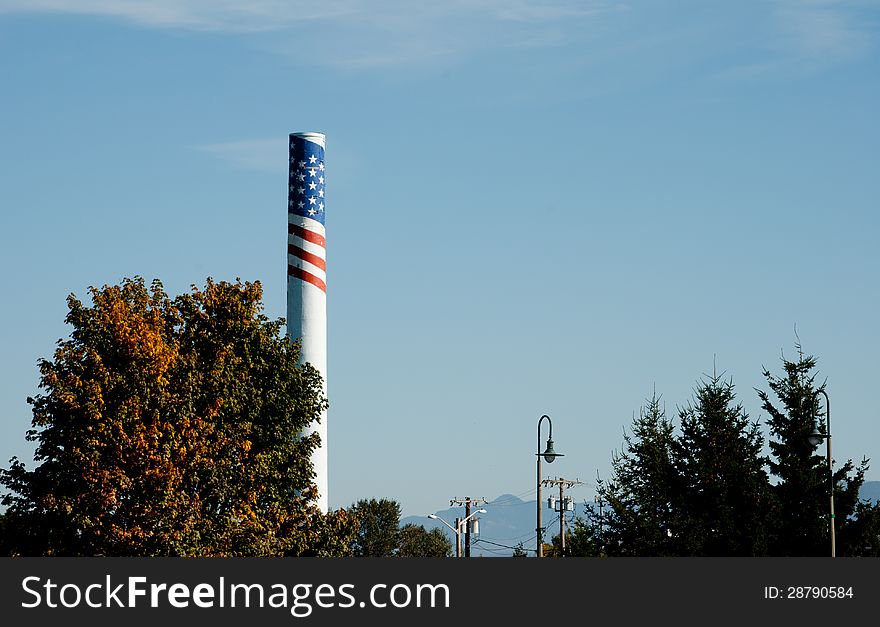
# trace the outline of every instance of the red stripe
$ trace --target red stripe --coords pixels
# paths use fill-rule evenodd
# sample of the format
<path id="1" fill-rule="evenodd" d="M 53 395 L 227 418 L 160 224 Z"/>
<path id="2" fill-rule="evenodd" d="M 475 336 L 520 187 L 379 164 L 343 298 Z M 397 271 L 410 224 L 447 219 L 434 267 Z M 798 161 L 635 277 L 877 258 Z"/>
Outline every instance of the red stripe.
<path id="1" fill-rule="evenodd" d="M 314 254 L 295 246 L 288 244 L 288 253 L 291 254 L 325 271 L 326 271 L 326 263 L 324 259 Z"/>
<path id="2" fill-rule="evenodd" d="M 326 286 L 325 282 L 316 276 L 298 267 L 288 264 L 288 275 L 293 276 L 309 283 L 310 283 L 326 293 Z"/>
<path id="3" fill-rule="evenodd" d="M 293 234 L 300 238 L 323 247 L 326 247 L 325 237 L 319 234 L 294 224 L 288 223 L 288 230 L 289 234 Z"/>

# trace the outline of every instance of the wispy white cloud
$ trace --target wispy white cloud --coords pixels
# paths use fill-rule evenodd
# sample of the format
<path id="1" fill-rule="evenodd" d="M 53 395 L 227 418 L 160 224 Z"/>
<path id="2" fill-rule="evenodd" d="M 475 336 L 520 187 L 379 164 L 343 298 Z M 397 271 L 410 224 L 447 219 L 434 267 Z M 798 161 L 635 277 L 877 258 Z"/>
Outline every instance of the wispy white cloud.
<path id="1" fill-rule="evenodd" d="M 583 41 L 609 25 L 608 15 L 622 16 L 609 31 L 631 34 L 630 43 L 651 40 L 658 32 L 675 33 L 686 27 L 720 37 L 720 41 L 696 41 L 711 50 L 727 47 L 742 57 L 719 74 L 739 78 L 815 71 L 862 57 L 875 46 L 879 0 L 758 0 L 729 4 L 711 11 L 699 9 L 703 2 L 692 0 L 676 14 L 653 3 L 627 0 L 0 0 L 0 12 L 81 14 L 114 18 L 149 28 L 220 32 L 251 35 L 251 43 L 304 64 L 355 70 L 451 63 L 476 57 L 487 51 L 516 48 L 550 48 Z M 724 20 L 729 13 L 736 21 L 736 32 Z M 616 42 L 601 36 L 602 45 L 615 46 Z M 626 30 L 635 24 L 641 31 L 633 33 Z M 656 50 L 662 57 L 668 46 Z M 862 18 L 873 15 L 874 23 Z"/>
<path id="2" fill-rule="evenodd" d="M 789 53 L 816 63 L 825 64 L 848 60 L 863 55 L 870 47 L 876 25 L 867 24 L 861 19 L 858 10 L 864 3 L 839 0 L 781 0 L 777 5 L 775 16 L 779 26 L 780 39 L 779 43 Z"/>
<path id="3" fill-rule="evenodd" d="M 610 4 L 611 0 L 423 0 L 203 0 L 0 0 L 0 12 L 46 12 L 110 16 L 149 26 L 159 27 L 240 32 L 279 30 L 301 23 L 319 20 L 355 20 L 409 27 L 415 24 L 454 17 L 458 19 L 494 19 L 498 20 L 540 22 L 587 16 Z"/>
<path id="4" fill-rule="evenodd" d="M 718 78 L 735 80 L 768 79 L 809 76 L 866 57 L 876 45 L 880 0 L 772 0 L 768 3 L 757 3 L 755 7 L 752 39 L 740 51 L 740 57 L 751 59 L 726 68 L 717 74 Z"/>
<path id="5" fill-rule="evenodd" d="M 464 58 L 489 48 L 524 46 L 553 46 L 566 42 L 566 34 L 577 37 L 576 25 L 598 14 L 606 13 L 619 5 L 619 0 L 229 0 L 0 0 L 0 12 L 81 14 L 114 18 L 145 27 L 154 28 L 265 35 L 253 42 L 301 62 L 355 69 L 435 63 Z"/>
<path id="6" fill-rule="evenodd" d="M 298 0 L 0 0 L 0 12 L 31 13 L 57 13 L 91 15 L 118 18 L 141 25 L 152 27 L 237 32 L 269 31 L 282 29 L 298 23 L 314 20 L 339 18 L 350 14 L 356 10 L 358 4 L 357 0 L 326 0 L 322 2 Z"/>

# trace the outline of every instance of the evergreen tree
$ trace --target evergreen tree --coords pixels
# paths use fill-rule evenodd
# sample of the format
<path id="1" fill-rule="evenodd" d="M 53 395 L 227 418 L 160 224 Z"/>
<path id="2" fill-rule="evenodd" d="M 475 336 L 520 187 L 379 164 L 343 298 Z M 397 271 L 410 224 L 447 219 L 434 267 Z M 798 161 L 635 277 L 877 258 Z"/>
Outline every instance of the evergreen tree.
<path id="1" fill-rule="evenodd" d="M 872 503 L 865 500 L 861 500 L 856 503 L 852 516 L 848 519 L 838 535 L 836 541 L 842 552 L 837 550 L 837 554 L 865 557 L 880 557 L 880 503 Z"/>
<path id="2" fill-rule="evenodd" d="M 676 518 L 678 511 L 676 504 L 680 495 L 681 482 L 673 460 L 673 424 L 667 419 L 659 397 L 655 393 L 632 423 L 632 436 L 624 432 L 624 446 L 620 453 L 614 453 L 612 459 L 612 477 L 608 482 L 599 481 L 598 496 L 608 504 L 608 511 L 597 516 L 593 510 L 589 518 L 576 524 L 574 532 L 575 544 L 586 551 L 596 550 L 600 547 L 609 555 L 658 556 L 674 555 L 678 552 L 672 532 L 677 525 Z"/>
<path id="3" fill-rule="evenodd" d="M 584 516 L 575 518 L 572 524 L 572 528 L 566 532 L 566 543 L 564 555 L 576 557 L 596 557 L 601 555 L 601 532 L 598 525 L 598 518 L 589 508 Z M 552 548 L 551 555 L 556 556 L 562 553 L 560 535 L 555 535 L 552 540 Z"/>
<path id="4" fill-rule="evenodd" d="M 733 381 L 723 381 L 720 375 L 714 374 L 698 384 L 693 401 L 679 411 L 681 433 L 675 444 L 675 458 L 680 480 L 682 503 L 677 518 L 678 528 L 672 529 L 673 537 L 679 541 L 682 554 L 701 556 L 751 556 L 765 554 L 768 544 L 768 522 L 770 502 L 769 482 L 762 456 L 763 442 L 757 422 L 751 423 L 741 404 L 736 404 Z"/>
<path id="5" fill-rule="evenodd" d="M 765 390 L 756 390 L 769 419 L 771 457 L 769 461 L 770 472 L 778 480 L 772 488 L 778 513 L 774 521 L 776 532 L 770 553 L 781 556 L 824 556 L 830 553 L 829 506 L 829 472 L 823 446 L 816 448 L 808 441 L 815 421 L 821 432 L 825 431 L 827 406 L 819 392 L 825 390 L 826 382 L 817 385 L 816 358 L 804 355 L 797 344 L 798 358 L 795 362 L 782 357 L 784 376 L 777 377 L 765 368 L 763 373 L 774 399 Z M 877 551 L 878 506 L 859 502 L 858 496 L 869 462 L 864 458 L 857 468 L 850 459 L 837 467 L 833 474 L 835 510 L 836 551 L 838 555 L 870 554 Z"/>

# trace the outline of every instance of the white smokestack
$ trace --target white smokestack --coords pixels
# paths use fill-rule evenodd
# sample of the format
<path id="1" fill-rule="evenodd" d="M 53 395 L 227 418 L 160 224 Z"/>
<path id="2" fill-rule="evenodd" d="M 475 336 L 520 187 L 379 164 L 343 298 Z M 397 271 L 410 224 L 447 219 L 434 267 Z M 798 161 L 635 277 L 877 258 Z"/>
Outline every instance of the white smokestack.
<path id="1" fill-rule="evenodd" d="M 292 339 L 301 339 L 302 348 L 301 361 L 309 363 L 319 371 L 323 379 L 325 397 L 327 389 L 326 257 L 324 217 L 325 213 L 324 198 L 325 180 L 324 159 L 325 137 L 322 133 L 290 133 L 289 141 L 288 266 L 287 309 L 288 333 Z M 328 512 L 327 415 L 324 411 L 319 422 L 310 424 L 302 435 L 318 432 L 322 443 L 314 452 L 311 460 L 316 474 L 315 481 L 319 492 L 318 505 L 323 512 Z"/>

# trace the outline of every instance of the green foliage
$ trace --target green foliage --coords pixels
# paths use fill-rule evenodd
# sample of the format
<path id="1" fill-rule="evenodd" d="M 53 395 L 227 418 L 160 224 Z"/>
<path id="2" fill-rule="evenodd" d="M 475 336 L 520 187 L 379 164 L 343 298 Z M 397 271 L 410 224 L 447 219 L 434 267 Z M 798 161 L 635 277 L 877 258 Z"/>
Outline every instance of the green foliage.
<path id="1" fill-rule="evenodd" d="M 677 500 L 681 496 L 682 481 L 677 471 L 673 454 L 673 424 L 667 419 L 659 397 L 655 393 L 632 423 L 632 436 L 624 432 L 624 446 L 622 452 L 612 454 L 612 479 L 607 482 L 599 481 L 599 496 L 609 507 L 607 514 L 601 511 L 599 519 L 575 528 L 580 536 L 593 535 L 592 541 L 581 540 L 588 549 L 591 544 L 604 546 L 609 555 L 673 556 L 678 551 L 669 530 L 678 526 L 676 518 L 680 512 Z M 594 537 L 595 533 L 601 533 L 603 537 Z"/>
<path id="2" fill-rule="evenodd" d="M 769 483 L 762 456 L 763 442 L 758 423 L 750 421 L 741 404 L 735 404 L 734 384 L 713 373 L 697 386 L 693 402 L 679 411 L 681 433 L 674 445 L 675 459 L 681 492 L 678 527 L 671 530 L 683 554 L 714 556 L 752 556 L 765 554 L 768 545 Z"/>
<path id="3" fill-rule="evenodd" d="M 836 543 L 838 547 L 837 554 L 864 557 L 880 557 L 880 503 L 870 503 L 864 500 L 856 503 L 851 516 L 847 518 L 836 538 Z"/>
<path id="4" fill-rule="evenodd" d="M 566 551 L 577 555 L 643 556 L 711 555 L 716 556 L 759 555 L 765 551 L 768 533 L 767 520 L 770 497 L 761 454 L 763 443 L 757 424 L 750 422 L 741 405 L 736 404 L 733 384 L 714 374 L 698 384 L 692 401 L 678 412 L 680 431 L 678 435 L 655 392 L 633 421 L 632 435 L 625 433 L 623 450 L 612 455 L 612 477 L 607 481 L 599 481 L 598 493 L 604 507 L 598 512 L 591 504 L 585 518 L 577 520 Z"/>
<path id="5" fill-rule="evenodd" d="M 770 473 L 779 479 L 772 488 L 777 514 L 775 520 L 776 534 L 769 553 L 781 556 L 824 556 L 830 553 L 829 526 L 829 473 L 824 445 L 815 449 L 808 439 L 815 421 L 824 434 L 827 405 L 819 392 L 825 389 L 825 383 L 817 385 L 816 360 L 813 356 L 805 356 L 798 345 L 798 359 L 794 361 L 783 359 L 784 376 L 775 376 L 765 368 L 763 373 L 770 391 L 756 390 L 768 417 L 771 456 L 769 463 Z M 835 509 L 836 545 L 838 555 L 858 555 L 875 554 L 878 549 L 877 531 L 880 526 L 880 513 L 877 506 L 858 502 L 858 494 L 868 467 L 868 460 L 864 459 L 857 467 L 851 460 L 836 465 L 833 476 Z"/>
<path id="6" fill-rule="evenodd" d="M 361 499 L 348 509 L 356 516 L 358 528 L 357 533 L 351 546 L 353 555 L 361 557 L 389 557 L 394 555 L 399 545 L 400 505 L 395 500 L 384 499 Z"/>
<path id="7" fill-rule="evenodd" d="M 575 517 L 570 527 L 566 522 L 565 547 L 564 551 L 559 533 L 553 536 L 550 544 L 545 544 L 543 553 L 545 557 L 596 557 L 603 556 L 602 542 L 603 538 L 602 532 L 599 528 L 599 518 L 593 510 L 588 509 L 587 517 Z"/>
<path id="8" fill-rule="evenodd" d="M 829 554 L 829 472 L 825 456 L 808 442 L 815 418 L 824 433 L 826 405 L 820 402 L 825 385 L 816 385 L 815 358 L 801 354 L 796 362 L 783 359 L 784 375 L 780 377 L 763 370 L 770 392 L 756 390 L 768 417 L 770 458 L 763 457 L 763 440 L 758 423 L 750 421 L 741 404 L 737 403 L 733 384 L 714 374 L 697 384 L 692 402 L 678 411 L 679 433 L 665 417 L 655 394 L 633 421 L 632 436 L 625 434 L 623 452 L 612 454 L 612 477 L 598 484 L 598 493 L 606 511 L 590 505 L 566 539 L 566 553 L 574 555 L 707 556 L 821 556 Z M 857 467 L 851 461 L 836 463 L 833 475 L 837 556 L 880 556 L 880 504 L 859 501 L 858 496 L 869 463 L 865 459 Z"/>
<path id="9" fill-rule="evenodd" d="M 810 374 L 816 365 L 814 358 L 801 356 L 794 362 L 783 359 L 784 377 L 778 378 L 764 368 L 763 375 L 780 408 L 776 407 L 768 392 L 757 390 L 763 409 L 767 412 L 770 435 L 769 447 L 772 455 L 768 461 L 771 474 L 778 478 L 778 483 L 772 488 L 779 513 L 786 512 L 776 518 L 777 534 L 771 553 L 783 556 L 807 556 L 828 554 L 828 506 L 827 493 L 828 477 L 827 464 L 808 440 L 814 417 L 824 416 L 824 412 L 819 411 L 815 392 L 825 387 L 815 385 L 816 374 Z"/>
<path id="10" fill-rule="evenodd" d="M 398 536 L 398 546 L 395 555 L 399 557 L 450 557 L 453 551 L 451 543 L 441 529 L 435 528 L 428 531 L 423 525 L 407 524 L 400 528 Z"/>
<path id="11" fill-rule="evenodd" d="M 9 556 L 13 550 L 10 544 L 11 539 L 10 535 L 7 531 L 7 517 L 5 513 L 0 512 L 0 556 Z"/>
<path id="12" fill-rule="evenodd" d="M 260 283 L 207 282 L 206 288 L 171 299 L 157 280 L 148 289 L 139 277 L 118 285 L 91 289 L 91 306 L 70 295 L 66 320 L 73 328 L 69 338 L 59 342 L 53 359 L 40 361 L 41 394 L 28 400 L 33 408 L 33 428 L 26 437 L 37 444 L 33 471 L 14 458 L 9 469 L 0 471 L 0 481 L 9 491 L 3 497 L 11 541 L 10 553 L 25 555 L 196 556 L 340 555 L 348 551 L 354 520 L 344 512 L 323 515 L 316 507 L 310 453 L 319 444 L 317 435 L 293 438 L 325 409 L 320 374 L 309 365 L 299 366 L 299 347 L 283 335 L 283 320 L 269 321 L 262 313 Z"/>
<path id="13" fill-rule="evenodd" d="M 400 520 L 401 508 L 399 502 L 389 499 L 373 499 L 360 499 L 349 507 L 349 512 L 356 520 L 356 532 L 350 542 L 350 551 L 353 556 L 362 557 L 449 557 L 452 552 L 452 546 L 445 534 L 439 529 L 426 530 L 422 525 L 407 524 L 401 527 Z"/>

